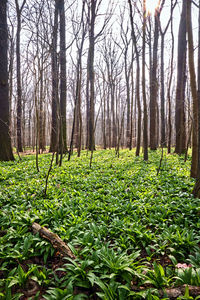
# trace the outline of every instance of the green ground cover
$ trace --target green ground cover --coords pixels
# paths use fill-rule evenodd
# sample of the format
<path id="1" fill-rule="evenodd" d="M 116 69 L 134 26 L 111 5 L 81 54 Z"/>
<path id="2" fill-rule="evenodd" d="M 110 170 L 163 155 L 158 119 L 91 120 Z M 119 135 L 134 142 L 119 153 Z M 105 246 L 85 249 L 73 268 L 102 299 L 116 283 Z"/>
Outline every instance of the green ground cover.
<path id="1" fill-rule="evenodd" d="M 47 195 L 44 199 L 45 179 L 52 155 L 43 155 L 39 156 L 40 173 L 36 172 L 34 156 L 24 156 L 21 161 L 0 163 L 0 299 L 104 299 L 108 300 L 121 299 L 169 299 L 165 296 L 160 296 L 159 292 L 168 287 L 179 286 L 185 284 L 200 286 L 200 199 L 194 199 L 191 193 L 194 182 L 189 176 L 190 168 L 190 159 L 184 164 L 184 158 L 173 155 L 164 155 L 161 171 L 157 177 L 157 171 L 161 153 L 150 152 L 149 162 L 144 162 L 142 158 L 136 158 L 133 151 L 124 150 L 120 152 L 120 158 L 115 157 L 115 151 L 99 150 L 94 153 L 93 166 L 89 169 L 89 157 L 85 151 L 79 159 L 74 155 L 69 163 L 64 159 L 62 168 L 54 165 L 50 175 Z M 56 233 L 69 245 L 77 258 L 75 261 L 60 256 L 47 241 L 32 233 L 31 225 L 34 221 Z M 36 289 L 31 296 L 29 292 L 32 287 Z M 186 287 L 185 299 L 189 299 L 188 292 Z"/>

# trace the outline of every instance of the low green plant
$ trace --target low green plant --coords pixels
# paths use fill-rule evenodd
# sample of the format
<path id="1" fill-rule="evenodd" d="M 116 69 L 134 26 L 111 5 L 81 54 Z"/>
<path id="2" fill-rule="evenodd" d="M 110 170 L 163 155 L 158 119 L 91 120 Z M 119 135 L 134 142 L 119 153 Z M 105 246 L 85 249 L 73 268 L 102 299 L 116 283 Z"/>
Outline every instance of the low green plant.
<path id="1" fill-rule="evenodd" d="M 176 283 L 177 285 L 184 284 L 192 285 L 196 286 L 200 286 L 200 268 L 195 269 L 191 267 L 187 267 L 189 268 L 183 269 L 180 268 L 176 270 L 176 274 L 177 274 L 175 278 L 176 279 Z"/>
<path id="2" fill-rule="evenodd" d="M 47 267 L 40 267 L 36 266 L 33 270 L 33 274 L 32 279 L 36 281 L 40 286 L 45 287 L 43 286 L 48 286 L 51 282 L 50 275 L 54 274 L 52 273 L 54 272 L 50 269 L 45 268 Z"/>
<path id="3" fill-rule="evenodd" d="M 8 286 L 8 288 L 10 288 L 14 285 L 18 285 L 23 288 L 24 288 L 27 282 L 30 277 L 30 276 L 34 271 L 36 267 L 37 266 L 32 266 L 26 273 L 21 266 L 20 264 L 18 267 L 19 268 L 14 268 L 8 277 L 8 279 L 7 279 L 9 283 Z"/>
<path id="4" fill-rule="evenodd" d="M 73 292 L 73 287 L 69 285 L 66 289 L 54 288 L 49 288 L 49 289 L 45 295 L 43 297 L 44 299 L 49 300 L 78 300 L 87 299 L 87 296 L 83 294 L 74 295 Z"/>
<path id="5" fill-rule="evenodd" d="M 148 270 L 145 276 L 146 280 L 145 281 L 146 284 L 152 284 L 154 287 L 159 288 L 163 288 L 169 286 L 169 284 L 172 280 L 172 278 L 167 276 L 166 276 L 164 268 L 159 264 L 155 263 L 157 262 L 155 260 L 153 263 L 153 269 Z"/>
<path id="6" fill-rule="evenodd" d="M 199 232 L 200 224 L 199 217 L 200 207 L 199 200 L 190 195 L 194 182 L 189 176 L 191 156 L 185 164 L 183 158 L 176 155 L 167 155 L 161 171 L 156 177 L 156 170 L 160 160 L 160 152 L 150 151 L 148 163 L 143 161 L 142 157 L 135 157 L 134 151 L 122 150 L 119 158 L 115 157 L 114 150 L 96 150 L 94 154 L 92 168 L 88 168 L 89 164 L 89 156 L 83 151 L 81 157 L 72 156 L 69 163 L 64 159 L 61 167 L 54 166 L 48 184 L 48 194 L 44 196 L 44 185 L 47 168 L 51 154 L 39 155 L 40 174 L 35 168 L 35 156 L 25 156 L 21 162 L 0 162 L 0 274 L 1 278 L 0 291 L 6 300 L 15 297 L 11 292 L 17 288 L 23 289 L 27 278 L 34 278 L 43 290 L 48 290 L 45 297 L 73 299 L 80 295 L 74 295 L 74 291 L 82 295 L 85 288 L 91 297 L 100 292 L 101 299 L 155 299 L 160 296 L 155 291 L 176 284 L 199 284 Z M 57 254 L 51 244 L 38 235 L 33 235 L 31 225 L 34 221 L 56 233 L 70 246 L 77 259 L 73 261 L 68 260 L 65 266 L 61 267 L 63 274 L 60 278 L 57 266 L 58 261 Z M 193 269 L 192 274 L 178 273 L 176 266 L 180 262 L 186 262 L 192 265 Z M 23 267 L 24 260 L 28 267 L 28 272 L 18 270 L 20 263 Z M 37 260 L 38 255 L 38 264 L 30 274 L 26 275 Z M 134 285 L 141 287 L 141 291 L 131 291 Z"/>
<path id="7" fill-rule="evenodd" d="M 200 267 L 200 254 L 199 252 L 195 252 L 195 254 L 189 255 L 189 259 L 188 257 L 187 262 L 193 266 L 193 267 L 198 268 Z"/>

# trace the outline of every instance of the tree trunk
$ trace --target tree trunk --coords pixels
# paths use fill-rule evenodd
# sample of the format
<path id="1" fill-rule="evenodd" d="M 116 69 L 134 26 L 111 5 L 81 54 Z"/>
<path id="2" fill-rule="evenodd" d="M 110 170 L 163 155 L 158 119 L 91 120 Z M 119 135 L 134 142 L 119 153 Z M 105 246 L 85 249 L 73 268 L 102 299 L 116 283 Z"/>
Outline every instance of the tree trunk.
<path id="1" fill-rule="evenodd" d="M 1 0 L 0 3 L 0 67 L 1 65 L 0 72 L 0 100 L 1 98 L 0 105 L 0 145 L 1 143 L 0 150 L 0 160 L 3 161 L 15 160 L 12 152 L 11 141 L 9 130 L 9 105 L 8 82 L 8 43 L 7 20 L 7 0 Z"/>
<path id="2" fill-rule="evenodd" d="M 117 145 L 117 127 L 116 120 L 115 103 L 115 84 L 114 79 L 111 78 L 111 82 L 112 81 L 110 84 L 111 94 L 111 106 L 112 122 L 112 146 L 114 149 Z"/>
<path id="3" fill-rule="evenodd" d="M 199 8 L 199 13 L 198 36 L 198 94 L 197 92 L 198 100 L 198 163 L 197 178 L 193 191 L 193 195 L 196 197 L 200 198 L 200 5 Z"/>
<path id="4" fill-rule="evenodd" d="M 171 116 L 172 118 L 171 109 L 171 87 L 173 75 L 173 71 L 174 55 L 174 41 L 173 24 L 173 17 L 171 20 L 171 30 L 172 46 L 171 53 L 170 70 L 170 75 L 168 89 L 167 93 L 168 105 L 168 154 L 171 153 L 171 147 L 172 129 L 172 123 Z M 172 0 L 171 1 L 171 16 L 172 14 L 173 4 Z"/>
<path id="5" fill-rule="evenodd" d="M 58 3 L 59 2 L 55 1 L 54 23 L 52 42 L 51 55 L 52 80 L 52 120 L 51 131 L 50 152 L 56 152 L 57 148 L 58 132 L 58 80 L 57 59 L 57 38 L 58 32 L 57 34 L 58 28 Z"/>
<path id="6" fill-rule="evenodd" d="M 138 115 L 137 134 L 137 139 L 136 152 L 136 156 L 139 156 L 140 151 L 141 135 L 141 113 L 140 94 L 140 69 L 139 54 L 137 46 L 137 41 L 134 28 L 132 7 L 131 2 L 132 1 L 128 0 L 129 4 L 130 12 L 130 18 L 132 30 L 132 37 L 134 45 L 134 47 L 136 55 L 136 62 L 137 66 L 136 75 L 136 98 L 138 111 Z"/>
<path id="7" fill-rule="evenodd" d="M 16 60 L 17 68 L 16 66 L 17 72 L 17 150 L 18 152 L 22 152 L 23 151 L 22 144 L 22 96 L 21 77 L 21 65 L 20 48 L 20 44 L 21 24 L 21 13 L 25 4 L 26 0 L 24 0 L 22 5 L 20 9 L 19 6 L 18 0 L 15 0 L 16 9 L 17 15 L 17 24 L 16 43 Z"/>
<path id="8" fill-rule="evenodd" d="M 159 28 L 159 12 L 160 11 L 156 10 L 155 17 L 154 16 L 155 22 L 154 36 L 153 53 L 152 70 L 150 86 L 150 146 L 151 150 L 156 150 L 157 148 L 157 121 L 157 92 L 158 88 L 157 77 L 157 64 L 158 48 Z"/>
<path id="9" fill-rule="evenodd" d="M 39 150 L 41 150 L 43 152 L 45 148 L 43 137 L 43 133 L 44 127 L 43 128 L 44 118 L 44 87 L 43 80 L 44 82 L 43 69 L 43 61 L 42 62 L 42 64 L 40 72 L 40 82 L 39 86 L 40 90 L 39 105 L 39 138 Z M 43 55 L 42 53 L 42 60 L 43 60 Z"/>
<path id="10" fill-rule="evenodd" d="M 177 77 L 177 82 L 176 97 L 175 118 L 176 136 L 176 140 L 175 153 L 179 154 L 179 155 L 185 152 L 186 144 L 185 121 L 185 94 L 186 72 L 186 43 L 187 45 L 186 38 L 186 12 L 187 0 L 183 0 L 182 10 L 180 23 L 179 27 L 178 42 L 178 54 Z"/>
<path id="11" fill-rule="evenodd" d="M 164 71 L 164 40 L 165 34 L 161 34 L 161 72 L 160 77 L 161 89 L 161 93 L 160 97 L 161 101 L 161 145 L 162 147 L 166 147 L 166 141 L 165 124 L 165 88 Z"/>
<path id="12" fill-rule="evenodd" d="M 126 86 L 126 90 L 127 104 L 127 118 L 126 135 L 126 147 L 129 148 L 130 148 L 130 125 L 131 121 L 130 117 L 131 113 L 130 92 L 130 87 L 129 76 L 127 68 L 127 62 L 125 62 L 126 68 L 125 66 L 126 71 L 125 69 Z M 126 58 L 125 59 L 126 61 Z"/>
<path id="13" fill-rule="evenodd" d="M 94 120 L 95 116 L 94 101 L 94 56 L 95 42 L 94 31 L 96 15 L 96 7 L 97 1 L 95 0 L 91 1 L 89 9 L 90 9 L 91 19 L 90 18 L 89 31 L 89 40 L 88 61 L 88 69 L 89 95 L 89 145 L 89 150 L 93 151 L 95 149 Z"/>
<path id="14" fill-rule="evenodd" d="M 109 96 L 109 92 L 108 91 L 107 104 L 107 130 L 108 142 L 108 146 L 110 150 L 111 148 L 111 125 L 110 110 L 110 105 L 109 100 L 110 100 Z"/>
<path id="15" fill-rule="evenodd" d="M 14 128 L 12 121 L 12 109 L 13 91 L 13 82 L 14 64 L 14 57 L 15 49 L 14 32 L 14 28 L 13 24 L 11 24 L 12 28 L 11 31 L 11 35 L 9 41 L 10 42 L 9 49 L 9 68 L 8 66 L 9 74 L 9 114 L 10 128 L 10 132 L 11 136 L 15 136 L 15 132 L 13 126 Z M 14 123 L 14 120 L 13 121 Z"/>
<path id="16" fill-rule="evenodd" d="M 106 135 L 106 96 L 105 83 L 105 79 L 103 76 L 103 98 L 102 113 L 102 127 L 103 143 L 103 148 L 105 149 L 107 148 Z"/>
<path id="17" fill-rule="evenodd" d="M 60 146 L 59 146 L 61 153 L 65 153 L 67 149 L 66 130 L 66 78 L 66 44 L 65 23 L 65 11 L 64 0 L 59 0 L 59 6 L 60 26 L 60 142 L 59 140 Z"/>
<path id="18" fill-rule="evenodd" d="M 133 124 L 134 126 L 133 122 L 134 106 L 134 87 L 133 72 L 133 68 L 132 66 L 131 73 L 131 83 L 132 89 L 130 97 L 131 97 L 131 118 L 130 133 L 130 145 L 129 150 L 132 150 L 132 147 L 134 147 L 133 144 Z M 140 133 L 140 138 L 141 136 L 141 131 Z M 140 145 L 139 148 L 140 150 Z"/>
<path id="19" fill-rule="evenodd" d="M 143 0 L 143 35 L 142 54 L 142 85 L 143 103 L 143 108 L 144 112 L 143 123 L 144 128 L 143 129 L 143 140 L 144 156 L 144 160 L 147 161 L 148 159 L 148 120 L 147 109 L 146 90 L 146 85 L 145 66 L 145 54 L 146 36 L 146 0 Z"/>
<path id="20" fill-rule="evenodd" d="M 192 156 L 191 173 L 191 177 L 196 178 L 197 176 L 198 156 L 198 141 L 197 137 L 198 127 L 198 98 L 197 91 L 196 78 L 194 62 L 194 55 L 193 34 L 192 24 L 191 13 L 191 6 L 192 2 L 191 0 L 187 0 L 187 24 L 188 44 L 188 56 L 189 62 L 190 82 L 191 90 L 193 102 L 193 120 L 192 141 Z"/>

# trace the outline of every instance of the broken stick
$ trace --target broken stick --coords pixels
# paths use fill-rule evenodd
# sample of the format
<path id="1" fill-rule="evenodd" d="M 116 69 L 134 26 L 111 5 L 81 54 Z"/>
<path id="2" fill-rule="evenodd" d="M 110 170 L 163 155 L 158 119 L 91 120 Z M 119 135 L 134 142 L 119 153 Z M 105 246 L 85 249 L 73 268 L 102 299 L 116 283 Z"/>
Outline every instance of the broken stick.
<path id="1" fill-rule="evenodd" d="M 34 222 L 32 225 L 32 227 L 34 234 L 39 233 L 41 237 L 46 239 L 51 242 L 52 246 L 64 256 L 67 256 L 73 259 L 75 259 L 76 258 L 67 244 L 66 245 L 58 235 L 53 233 L 45 227 L 40 226 L 39 224 Z"/>

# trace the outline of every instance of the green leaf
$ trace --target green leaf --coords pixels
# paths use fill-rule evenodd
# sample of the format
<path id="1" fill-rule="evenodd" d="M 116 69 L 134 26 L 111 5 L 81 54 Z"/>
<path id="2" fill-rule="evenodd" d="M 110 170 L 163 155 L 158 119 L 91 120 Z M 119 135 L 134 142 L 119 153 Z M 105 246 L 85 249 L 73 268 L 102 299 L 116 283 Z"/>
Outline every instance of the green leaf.
<path id="1" fill-rule="evenodd" d="M 19 284 L 19 279 L 15 278 L 11 280 L 8 286 L 8 288 L 10 288 L 15 285 L 18 284 Z"/>

